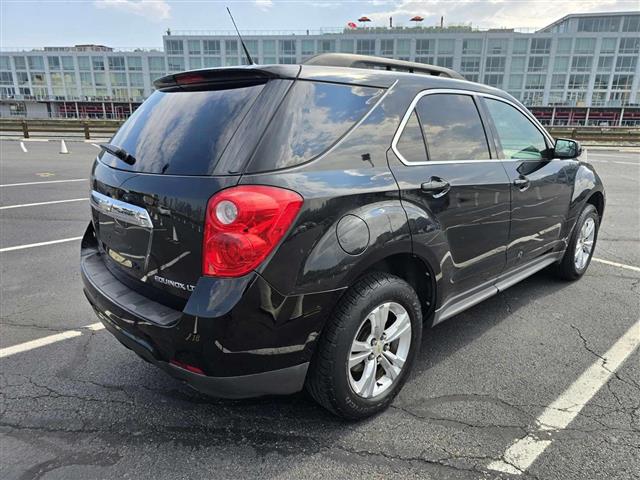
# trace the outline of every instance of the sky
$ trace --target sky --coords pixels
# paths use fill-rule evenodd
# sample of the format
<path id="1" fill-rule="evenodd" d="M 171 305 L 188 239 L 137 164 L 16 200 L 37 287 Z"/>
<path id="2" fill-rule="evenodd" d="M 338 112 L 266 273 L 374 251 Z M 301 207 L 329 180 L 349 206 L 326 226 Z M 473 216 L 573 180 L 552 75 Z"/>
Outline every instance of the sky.
<path id="1" fill-rule="evenodd" d="M 84 43 L 104 44 L 113 47 L 162 47 L 162 34 L 169 28 L 174 31 L 187 30 L 227 31 L 233 28 L 224 6 L 230 7 L 241 31 L 258 30 L 280 30 L 284 31 L 341 27 L 363 15 L 373 20 L 369 25 L 387 26 L 391 15 L 395 25 L 410 25 L 409 19 L 416 14 L 425 18 L 423 25 L 436 25 L 443 15 L 445 24 L 470 24 L 484 28 L 503 27 L 541 27 L 569 13 L 631 11 L 639 11 L 640 0 L 465 0 L 461 1 L 443 0 L 416 1 L 402 0 L 339 1 L 334 0 L 70 0 L 0 0 L 0 48 L 56 46 L 66 46 Z"/>

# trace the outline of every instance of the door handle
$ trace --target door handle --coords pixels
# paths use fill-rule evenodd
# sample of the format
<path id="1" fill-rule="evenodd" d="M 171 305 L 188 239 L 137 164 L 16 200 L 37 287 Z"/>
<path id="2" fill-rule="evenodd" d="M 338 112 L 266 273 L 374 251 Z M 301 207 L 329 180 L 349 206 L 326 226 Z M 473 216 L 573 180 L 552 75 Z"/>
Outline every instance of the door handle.
<path id="1" fill-rule="evenodd" d="M 431 177 L 430 180 L 421 184 L 421 191 L 433 194 L 434 198 L 438 198 L 446 194 L 450 190 L 450 186 L 449 182 L 438 177 Z"/>
<path id="2" fill-rule="evenodd" d="M 522 190 L 526 189 L 530 185 L 530 181 L 527 177 L 521 176 L 513 181 L 513 185 L 517 187 Z"/>

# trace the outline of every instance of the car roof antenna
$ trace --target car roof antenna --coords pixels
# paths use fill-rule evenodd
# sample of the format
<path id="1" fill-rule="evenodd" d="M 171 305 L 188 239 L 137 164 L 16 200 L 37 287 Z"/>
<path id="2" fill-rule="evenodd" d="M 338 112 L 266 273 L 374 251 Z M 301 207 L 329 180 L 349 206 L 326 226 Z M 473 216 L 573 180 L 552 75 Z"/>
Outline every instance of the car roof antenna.
<path id="1" fill-rule="evenodd" d="M 244 42 L 238 29 L 235 21 L 230 11 L 229 7 L 226 7 L 227 10 L 234 26 L 247 59 L 249 65 L 255 65 L 255 63 L 252 58 Z"/>

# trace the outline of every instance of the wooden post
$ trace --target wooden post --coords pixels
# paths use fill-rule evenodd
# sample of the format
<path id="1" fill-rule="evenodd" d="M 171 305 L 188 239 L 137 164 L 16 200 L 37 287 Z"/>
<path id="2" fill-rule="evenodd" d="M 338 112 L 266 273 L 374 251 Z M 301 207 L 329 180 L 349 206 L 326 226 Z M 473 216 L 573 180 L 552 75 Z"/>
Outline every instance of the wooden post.
<path id="1" fill-rule="evenodd" d="M 25 138 L 29 138 L 29 134 L 27 122 L 24 119 L 22 122 L 23 137 Z"/>
<path id="2" fill-rule="evenodd" d="M 87 122 L 84 122 L 83 125 L 85 139 L 88 140 L 90 139 L 90 133 L 89 126 Z"/>

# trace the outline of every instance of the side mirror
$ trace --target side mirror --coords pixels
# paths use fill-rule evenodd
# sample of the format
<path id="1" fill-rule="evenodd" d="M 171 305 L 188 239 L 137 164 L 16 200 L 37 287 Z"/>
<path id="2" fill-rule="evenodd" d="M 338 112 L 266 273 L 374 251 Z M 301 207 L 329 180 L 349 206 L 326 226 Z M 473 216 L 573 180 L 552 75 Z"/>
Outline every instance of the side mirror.
<path id="1" fill-rule="evenodd" d="M 564 159 L 570 159 L 579 157 L 582 153 L 582 148 L 579 142 L 574 140 L 568 139 L 562 139 L 560 138 L 555 140 L 554 153 L 554 157 Z"/>

